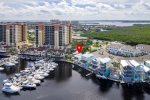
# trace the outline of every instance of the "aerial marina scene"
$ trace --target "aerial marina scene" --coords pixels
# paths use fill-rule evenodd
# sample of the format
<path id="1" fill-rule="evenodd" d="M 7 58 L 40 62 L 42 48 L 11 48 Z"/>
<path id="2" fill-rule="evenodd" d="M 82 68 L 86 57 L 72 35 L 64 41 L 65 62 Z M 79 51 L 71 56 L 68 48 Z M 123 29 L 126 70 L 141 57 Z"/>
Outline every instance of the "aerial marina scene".
<path id="1" fill-rule="evenodd" d="M 0 0 L 0 100 L 150 100 L 150 8 L 150 0 L 25 0 Z"/>

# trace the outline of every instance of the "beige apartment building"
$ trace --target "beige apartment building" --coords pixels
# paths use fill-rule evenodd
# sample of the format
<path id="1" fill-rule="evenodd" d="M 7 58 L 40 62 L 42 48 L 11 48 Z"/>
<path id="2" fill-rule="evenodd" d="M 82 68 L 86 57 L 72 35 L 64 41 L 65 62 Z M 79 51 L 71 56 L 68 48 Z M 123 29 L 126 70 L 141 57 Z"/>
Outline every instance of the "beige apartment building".
<path id="1" fill-rule="evenodd" d="M 45 45 L 51 48 L 56 49 L 64 49 L 65 47 L 66 46 L 72 42 L 72 30 L 71 25 L 67 24 L 68 25 L 64 24 L 61 24 L 57 23 L 59 24 L 54 24 L 46 25 L 45 28 Z"/>
<path id="2" fill-rule="evenodd" d="M 35 28 L 35 41 L 36 47 L 43 47 L 43 46 L 45 42 L 45 33 L 44 24 L 42 23 L 40 23 L 36 25 Z"/>
<path id="3" fill-rule="evenodd" d="M 3 34 L 6 34 L 2 36 L 4 36 L 3 39 L 4 37 L 3 41 L 6 45 L 7 46 L 16 47 L 17 48 L 21 48 L 26 45 L 27 35 L 27 25 L 23 23 L 7 23 L 6 26 L 6 33 Z"/>

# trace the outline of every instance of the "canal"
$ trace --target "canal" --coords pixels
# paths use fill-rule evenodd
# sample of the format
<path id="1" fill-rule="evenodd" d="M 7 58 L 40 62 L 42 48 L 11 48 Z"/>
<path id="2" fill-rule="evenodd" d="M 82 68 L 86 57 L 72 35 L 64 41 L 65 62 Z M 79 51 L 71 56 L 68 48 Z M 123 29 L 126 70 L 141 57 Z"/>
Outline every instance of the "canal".
<path id="1" fill-rule="evenodd" d="M 0 100 L 150 100 L 150 88 L 142 86 L 130 87 L 123 87 L 121 84 L 110 81 L 103 81 L 96 78 L 92 75 L 88 76 L 86 76 L 87 72 L 77 66 L 75 66 L 69 63 L 62 62 L 58 62 L 59 66 L 56 68 L 54 72 L 50 73 L 49 77 L 47 77 L 41 85 L 36 88 L 36 90 L 28 91 L 30 90 L 23 91 L 18 95 L 7 95 L 3 93 L 0 90 Z M 3 85 L 2 81 L 5 79 L 22 70 L 27 66 L 29 62 L 23 61 L 21 61 L 19 65 L 11 69 L 9 69 L 0 72 L 0 89 L 2 89 Z"/>

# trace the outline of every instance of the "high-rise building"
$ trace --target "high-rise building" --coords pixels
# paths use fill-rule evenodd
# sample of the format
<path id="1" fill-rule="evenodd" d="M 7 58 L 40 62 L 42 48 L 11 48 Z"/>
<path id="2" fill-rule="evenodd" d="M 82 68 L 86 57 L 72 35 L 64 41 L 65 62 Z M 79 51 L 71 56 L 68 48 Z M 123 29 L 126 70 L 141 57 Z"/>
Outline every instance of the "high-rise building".
<path id="1" fill-rule="evenodd" d="M 2 33 L 0 35 L 2 35 L 2 37 L 0 38 L 0 42 L 1 41 L 7 45 L 5 46 L 11 46 L 19 48 L 21 48 L 26 41 L 27 39 L 27 25 L 24 23 L 4 23 L 6 24 L 1 25 L 3 24 L 0 25 L 0 30 Z"/>
<path id="2" fill-rule="evenodd" d="M 55 49 L 64 49 L 66 45 L 69 45 L 67 44 L 71 43 L 72 39 L 71 40 L 72 33 L 71 29 L 72 29 L 70 24 L 64 25 L 66 24 L 57 23 L 55 24 L 53 24 L 45 25 L 45 45 L 48 47 Z"/>
<path id="3" fill-rule="evenodd" d="M 48 23 L 40 22 L 34 24 L 34 26 L 32 25 L 34 27 L 35 35 L 35 46 L 38 47 L 48 47 L 54 49 L 64 49 L 66 45 L 70 44 L 72 41 L 72 27 L 70 23 L 60 23 L 59 21 L 55 21 L 52 23 L 53 22 Z M 28 45 L 27 36 L 27 26 L 29 26 L 25 23 L 24 23 L 18 22 L 20 23 L 1 23 L 0 26 L 0 42 L 2 42 L 6 44 L 6 46 L 11 46 L 19 48 L 21 48 Z"/>
<path id="4" fill-rule="evenodd" d="M 43 47 L 43 46 L 45 42 L 45 37 L 44 24 L 42 23 L 37 23 L 39 24 L 35 26 L 35 41 L 36 47 Z"/>
<path id="5" fill-rule="evenodd" d="M 2 24 L 4 23 L 0 24 L 0 42 L 1 42 L 5 41 L 6 37 L 6 24 Z"/>

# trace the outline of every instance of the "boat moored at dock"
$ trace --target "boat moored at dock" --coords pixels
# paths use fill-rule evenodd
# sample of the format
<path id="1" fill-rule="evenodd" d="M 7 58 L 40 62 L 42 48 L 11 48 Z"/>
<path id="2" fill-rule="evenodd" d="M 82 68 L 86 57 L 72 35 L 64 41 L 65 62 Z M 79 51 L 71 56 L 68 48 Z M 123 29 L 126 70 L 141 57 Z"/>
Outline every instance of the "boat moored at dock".
<path id="1" fill-rule="evenodd" d="M 3 92 L 8 93 L 19 93 L 21 88 L 10 83 L 5 83 L 2 89 Z"/>
<path id="2" fill-rule="evenodd" d="M 22 70 L 18 73 L 15 74 L 15 76 L 5 80 L 3 80 L 4 85 L 2 91 L 8 92 L 11 93 L 18 92 L 22 89 L 36 89 L 36 86 L 41 84 L 42 80 L 43 82 L 45 78 L 48 77 L 50 72 L 54 70 L 54 68 L 56 68 L 58 64 L 55 63 L 50 61 L 43 61 L 45 60 L 41 61 L 35 62 L 35 66 L 34 64 L 31 66 L 29 66 L 23 70 Z M 36 64 L 39 63 L 39 64 L 37 67 Z M 19 90 L 18 88 L 19 86 Z M 10 90 L 7 90 L 8 89 Z"/>

